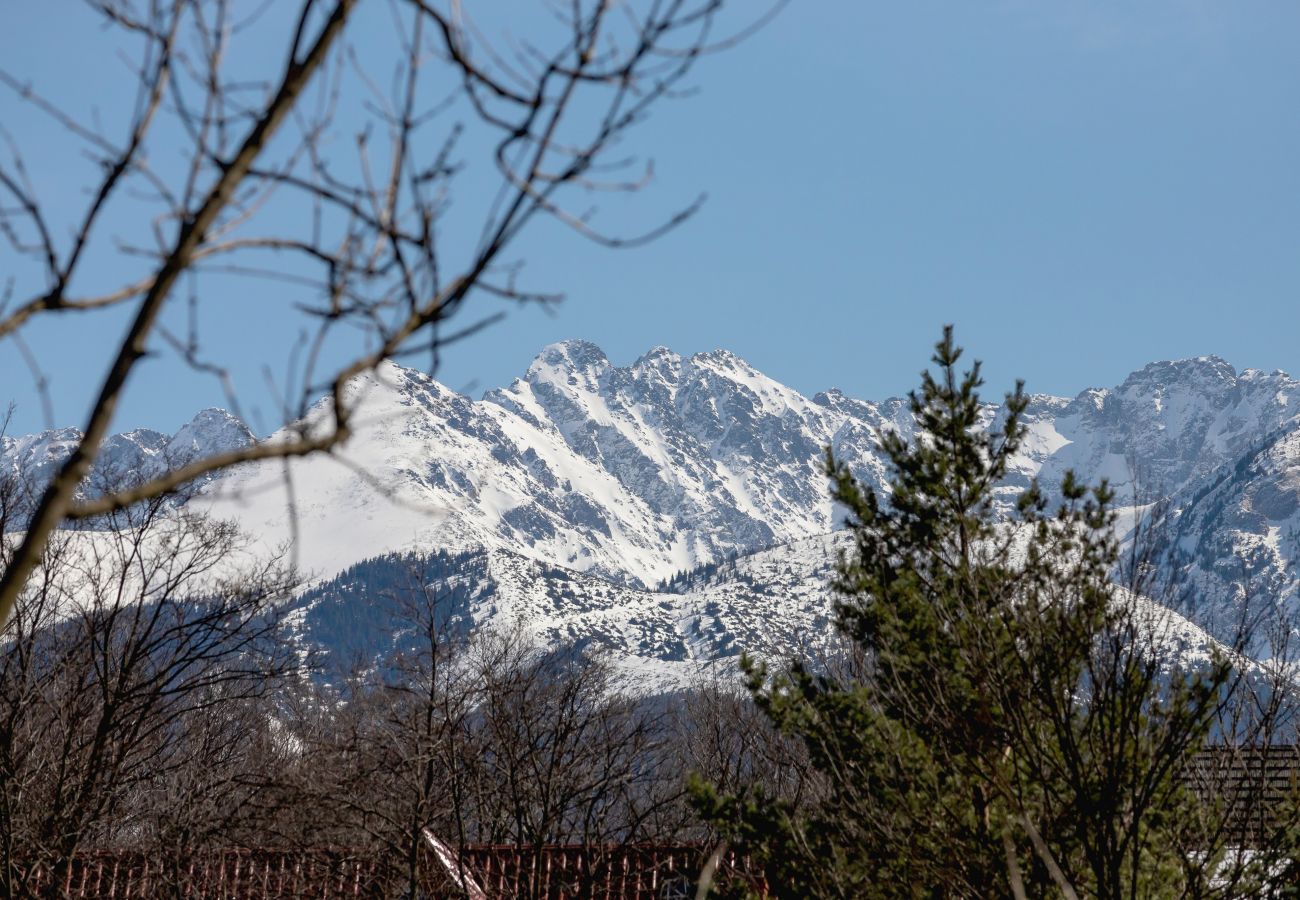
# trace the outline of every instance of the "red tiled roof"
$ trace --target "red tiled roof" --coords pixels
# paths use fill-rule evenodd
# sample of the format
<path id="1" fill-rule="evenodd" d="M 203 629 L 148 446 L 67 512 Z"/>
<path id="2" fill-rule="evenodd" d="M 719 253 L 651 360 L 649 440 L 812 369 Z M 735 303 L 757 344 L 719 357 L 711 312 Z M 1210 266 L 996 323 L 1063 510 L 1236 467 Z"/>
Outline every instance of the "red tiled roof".
<path id="1" fill-rule="evenodd" d="M 51 870 L 39 867 L 28 873 L 27 886 L 35 892 L 91 900 L 102 898 L 153 897 L 168 893 L 176 881 L 182 885 L 181 897 L 264 898 L 334 898 L 374 896 L 382 887 L 379 860 L 345 851 L 319 850 L 303 851 L 229 850 L 196 855 L 178 866 L 157 858 L 131 852 L 102 852 L 77 855 L 58 877 L 59 884 L 50 883 L 56 876 Z"/>
<path id="2" fill-rule="evenodd" d="M 126 851 L 77 855 L 56 886 L 50 883 L 51 872 L 39 869 L 28 873 L 28 886 L 36 892 L 87 900 L 178 896 L 195 900 L 220 897 L 224 900 L 330 900 L 337 898 L 388 897 L 400 882 L 376 854 L 332 849 L 290 850 L 257 849 L 210 852 L 198 855 L 178 866 L 166 866 L 160 859 Z M 467 874 L 488 900 L 513 900 L 522 896 L 552 900 L 659 900 L 694 896 L 694 884 L 709 848 L 689 845 L 609 847 L 547 846 L 539 850 L 509 846 L 470 846 L 459 854 Z M 426 856 L 422 866 L 421 888 L 431 900 L 466 896 L 455 887 L 445 868 Z M 720 869 L 720 879 L 741 878 L 754 885 L 760 882 L 748 860 L 731 854 Z"/>
<path id="3" fill-rule="evenodd" d="M 520 896 L 541 896 L 558 900 L 581 897 L 589 897 L 613 900 L 659 900 L 672 897 L 694 897 L 696 881 L 709 849 L 698 846 L 641 846 L 618 848 L 546 847 L 539 852 L 529 849 L 506 846 L 473 848 L 467 855 L 477 882 L 488 898 L 510 898 Z M 754 883 L 750 861 L 731 853 L 723 865 L 723 877 L 744 877 Z"/>

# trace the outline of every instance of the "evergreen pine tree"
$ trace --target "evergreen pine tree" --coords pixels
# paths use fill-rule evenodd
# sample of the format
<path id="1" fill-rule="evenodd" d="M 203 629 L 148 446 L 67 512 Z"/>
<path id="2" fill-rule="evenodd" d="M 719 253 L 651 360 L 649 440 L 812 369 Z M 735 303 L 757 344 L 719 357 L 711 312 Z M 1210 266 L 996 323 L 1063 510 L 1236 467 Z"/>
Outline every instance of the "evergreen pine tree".
<path id="1" fill-rule="evenodd" d="M 837 675 L 799 662 L 777 675 L 748 659 L 745 665 L 753 698 L 778 729 L 805 742 L 823 789 L 808 808 L 797 809 L 757 793 L 721 795 L 700 779 L 692 786 L 698 807 L 725 837 L 763 862 L 773 895 L 790 898 L 1062 896 L 1142 897 L 1197 896 L 1253 890 L 1270 864 L 1263 853 L 1232 868 L 1224 807 L 1195 800 L 1181 776 L 1192 754 L 1201 749 L 1232 685 L 1233 670 L 1221 656 L 1192 671 L 1153 648 L 1151 607 L 1113 581 L 1119 556 L 1109 489 L 1065 478 L 1058 505 L 1051 509 L 1035 484 L 1017 494 L 1004 484 L 1025 435 L 1026 396 L 1018 383 L 993 426 L 979 399 L 979 363 L 959 375 L 959 355 L 948 327 L 911 403 L 916 436 L 880 435 L 893 474 L 887 499 L 858 484 L 844 465 L 827 456 L 833 496 L 846 510 L 854 547 L 837 564 L 838 623 L 855 665 Z"/>

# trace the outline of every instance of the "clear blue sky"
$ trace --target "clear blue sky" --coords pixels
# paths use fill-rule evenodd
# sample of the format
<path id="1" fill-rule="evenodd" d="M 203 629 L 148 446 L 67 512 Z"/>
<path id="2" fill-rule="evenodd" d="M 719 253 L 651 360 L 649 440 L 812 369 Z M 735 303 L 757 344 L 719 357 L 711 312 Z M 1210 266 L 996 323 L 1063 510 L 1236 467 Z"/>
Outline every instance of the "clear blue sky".
<path id="1" fill-rule="evenodd" d="M 959 341 L 985 361 L 990 393 L 999 393 L 1017 376 L 1032 390 L 1066 394 L 1113 383 L 1150 360 L 1216 353 L 1239 367 L 1300 371 L 1300 7 L 1282 2 L 891 2 L 795 0 L 775 23 L 740 47 L 703 63 L 692 78 L 700 93 L 660 108 L 636 144 L 656 160 L 657 182 L 642 200 L 645 219 L 704 190 L 710 197 L 698 217 L 654 245 L 631 251 L 601 250 L 554 228 L 542 228 L 526 246 L 533 283 L 565 291 L 568 300 L 552 315 L 529 309 L 449 352 L 438 378 L 475 394 L 520 375 L 541 345 L 570 336 L 596 341 L 621 365 L 658 343 L 685 353 L 725 346 L 805 394 L 833 386 L 866 398 L 898 394 L 912 387 L 943 322 L 955 322 Z M 67 60 L 95 56 L 99 31 L 75 25 L 73 0 L 5 6 L 0 64 L 53 94 L 112 108 L 121 80 L 91 77 Z M 121 323 L 108 319 L 69 336 L 48 331 L 33 336 L 39 353 L 64 348 L 50 372 L 58 422 L 79 425 L 100 373 L 95 355 Z M 174 429 L 199 407 L 222 402 L 215 386 L 156 362 L 133 381 L 118 425 Z M 16 432 L 40 428 L 44 420 L 14 346 L 2 344 L 0 377 L 19 405 Z M 58 142 L 58 132 L 33 123 L 12 94 L 0 93 L 0 120 L 30 155 Z M 232 356 L 243 387 L 257 406 L 263 352 L 250 334 L 248 352 Z M 257 306 L 270 323 L 280 314 L 268 287 Z M 51 162 L 48 190 L 65 191 Z"/>

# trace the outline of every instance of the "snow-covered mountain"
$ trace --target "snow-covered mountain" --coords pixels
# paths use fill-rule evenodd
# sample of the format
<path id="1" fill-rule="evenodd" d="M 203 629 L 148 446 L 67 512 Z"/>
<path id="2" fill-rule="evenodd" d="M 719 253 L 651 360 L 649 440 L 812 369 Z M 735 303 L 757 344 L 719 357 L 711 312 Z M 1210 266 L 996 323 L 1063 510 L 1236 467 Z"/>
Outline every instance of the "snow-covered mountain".
<path id="1" fill-rule="evenodd" d="M 92 492 L 148 478 L 202 457 L 247 446 L 255 441 L 255 436 L 240 420 L 224 410 L 210 408 L 200 412 L 173 435 L 143 428 L 111 436 L 103 443 L 87 487 Z M 0 474 L 17 475 L 31 492 L 43 486 L 79 441 L 82 433 L 77 428 L 61 428 L 15 438 L 0 434 Z"/>
<path id="2" fill-rule="evenodd" d="M 1153 363 L 1130 375 L 1118 388 L 1086 391 L 1069 401 L 1044 397 L 1030 407 L 1032 441 L 1038 445 L 1030 450 L 1040 482 L 1049 490 L 1058 486 L 1067 468 L 1093 482 L 1106 477 L 1117 490 L 1119 503 L 1145 504 L 1176 494 L 1253 451 L 1272 438 L 1279 429 L 1296 427 L 1300 410 L 1300 383 L 1280 371 L 1267 374 L 1254 369 L 1238 373 L 1226 362 L 1215 357 Z"/>
<path id="3" fill-rule="evenodd" d="M 1225 635 L 1244 622 L 1261 634 L 1255 651 L 1264 655 L 1279 649 L 1275 645 L 1281 638 L 1276 611 L 1293 623 L 1287 635 L 1294 635 L 1294 621 L 1300 617 L 1300 450 L 1300 429 L 1292 425 L 1261 436 L 1256 444 L 1232 460 L 1180 489 L 1167 501 L 1168 510 L 1154 530 L 1166 569 L 1177 573 L 1182 603 L 1196 609 L 1197 620 Z"/>
<path id="4" fill-rule="evenodd" d="M 283 463 L 249 464 L 210 483 L 192 503 L 232 517 L 271 547 L 296 534 L 298 560 L 324 584 L 354 563 L 392 553 L 452 552 L 476 560 L 478 581 L 497 601 L 478 600 L 474 617 L 513 616 L 546 638 L 600 639 L 635 655 L 668 661 L 823 641 L 829 624 L 827 535 L 837 524 L 820 466 L 827 445 L 871 487 L 884 490 L 887 472 L 876 438 L 883 429 L 911 433 L 912 419 L 905 400 L 865 401 L 831 390 L 808 399 L 723 350 L 686 357 L 657 347 L 626 367 L 614 366 L 595 344 L 570 340 L 544 348 L 522 378 L 475 401 L 414 370 L 386 364 L 348 387 L 358 406 L 355 438 L 335 457 L 314 457 Z M 1238 574 L 1244 564 L 1261 599 L 1297 603 L 1293 566 L 1300 497 L 1300 384 L 1281 372 L 1236 371 L 1222 359 L 1204 358 L 1150 364 L 1114 388 L 1086 390 L 1074 398 L 1034 396 L 1026 415 L 1030 435 L 1004 490 L 1008 503 L 1033 476 L 1051 493 L 1069 468 L 1090 482 L 1106 477 L 1136 514 L 1167 498 L 1170 514 L 1157 529 L 1167 580 L 1197 586 L 1192 617 L 1210 624 L 1228 621 L 1241 604 Z M 121 460 L 138 470 L 252 439 L 244 427 L 219 411 L 206 411 L 171 438 L 141 430 L 118 436 L 106 447 L 105 468 Z M 40 479 L 76 435 L 65 430 L 0 443 L 0 464 Z M 730 571 L 748 573 L 704 589 L 653 591 L 678 573 L 739 557 Z M 992 424 L 1001 411 L 990 403 L 985 413 Z M 323 400 L 309 416 L 329 413 Z"/>
<path id="5" fill-rule="evenodd" d="M 864 403 L 836 394 L 805 398 L 722 350 L 686 359 L 659 347 L 626 368 L 614 367 L 594 344 L 573 341 L 545 348 L 523 378 L 474 402 L 416 371 L 389 364 L 351 385 L 360 405 L 358 435 L 338 456 L 310 458 L 292 465 L 302 562 L 325 575 L 344 563 L 398 548 L 501 548 L 633 586 L 649 586 L 675 573 L 724 557 L 831 531 L 832 509 L 820 466 L 824 446 L 831 445 L 873 484 L 881 484 L 885 470 L 876 450 L 875 431 L 882 427 L 910 427 L 904 402 Z M 285 536 L 287 495 L 281 465 L 248 468 L 215 484 L 208 501 L 222 513 L 236 515 L 258 535 Z"/>

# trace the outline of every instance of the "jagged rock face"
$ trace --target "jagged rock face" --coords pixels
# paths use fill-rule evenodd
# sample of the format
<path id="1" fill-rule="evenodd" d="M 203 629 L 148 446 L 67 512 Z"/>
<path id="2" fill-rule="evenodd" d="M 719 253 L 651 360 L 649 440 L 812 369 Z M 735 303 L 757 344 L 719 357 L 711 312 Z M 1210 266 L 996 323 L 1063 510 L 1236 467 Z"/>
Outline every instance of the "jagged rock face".
<path id="1" fill-rule="evenodd" d="M 1293 426 L 1264 437 L 1261 444 L 1185 487 L 1168 501 L 1168 514 L 1153 530 L 1160 547 L 1164 583 L 1181 594 L 1200 622 L 1227 640 L 1243 627 L 1251 632 L 1247 645 L 1258 656 L 1272 656 L 1282 652 L 1280 620 L 1294 627 L 1300 615 L 1300 468 L 1300 428 Z"/>
<path id="2" fill-rule="evenodd" d="M 522 379 L 504 390 L 487 394 L 485 401 L 522 415 L 563 441 L 567 449 L 623 487 L 654 525 L 656 544 L 674 549 L 673 557 L 650 562 L 635 574 L 643 583 L 666 574 L 669 566 L 688 568 L 737 550 L 752 549 L 831 529 L 830 508 L 818 469 L 820 454 L 847 416 L 833 414 L 762 375 L 734 356 L 720 350 L 686 359 L 658 347 L 627 368 L 614 368 L 595 345 L 572 342 L 547 348 Z"/>
<path id="3" fill-rule="evenodd" d="M 198 413 L 194 418 L 175 433 L 165 444 L 165 455 L 172 465 L 182 464 L 208 456 L 240 449 L 254 443 L 255 437 L 243 422 L 221 409 L 209 408 Z"/>
<path id="4" fill-rule="evenodd" d="M 766 548 L 786 546 L 832 531 L 837 524 L 821 467 L 828 446 L 872 489 L 887 491 L 888 468 L 877 439 L 884 429 L 911 436 L 914 425 L 906 400 L 864 401 L 832 389 L 808 399 L 723 350 L 684 357 L 660 346 L 626 367 L 614 366 L 597 346 L 579 340 L 545 347 L 521 379 L 476 401 L 449 390 L 420 372 L 388 364 L 348 385 L 359 429 L 342 453 L 292 462 L 294 528 L 290 529 L 282 463 L 250 464 L 219 477 L 192 502 L 234 517 L 271 547 L 297 534 L 296 558 L 306 569 L 325 578 L 358 561 L 398 550 L 496 551 L 534 560 L 558 584 L 558 567 L 640 591 L 681 572 Z M 1033 477 L 1052 494 L 1069 468 L 1089 482 L 1109 478 L 1121 504 L 1141 508 L 1167 497 L 1174 515 L 1158 529 L 1166 582 L 1197 583 L 1203 620 L 1226 616 L 1243 602 L 1235 576 L 1244 567 L 1268 598 L 1298 604 L 1292 565 L 1300 495 L 1300 384 L 1281 372 L 1236 371 L 1221 359 L 1199 359 L 1150 364 L 1114 388 L 1086 390 L 1074 398 L 1033 396 L 1025 415 L 1028 437 L 1000 494 L 1004 510 Z M 143 429 L 114 437 L 104 446 L 101 469 L 146 472 L 253 440 L 243 425 L 221 411 L 207 410 L 171 438 Z M 77 432 L 66 430 L 0 442 L 0 465 L 38 482 L 65 456 Z M 714 599 L 719 615 L 700 613 L 703 629 L 740 609 L 770 617 L 776 601 L 746 605 L 767 590 L 754 578 Z M 723 629 L 738 648 L 755 637 L 738 618 Z M 984 421 L 995 427 L 1004 411 L 990 403 Z M 691 654 L 690 631 L 678 622 L 674 632 Z M 326 418 L 329 401 L 320 402 L 308 418 Z M 830 612 L 825 592 L 812 619 Z M 609 593 L 607 616 L 622 608 Z"/>
<path id="5" fill-rule="evenodd" d="M 856 402 L 836 392 L 809 400 L 721 350 L 685 358 L 659 347 L 627 367 L 614 367 L 594 344 L 572 341 L 545 348 L 521 379 L 476 401 L 450 391 L 417 371 L 387 365 L 355 384 L 359 419 L 368 424 L 341 454 L 353 469 L 322 457 L 293 463 L 303 559 L 308 567 L 327 574 L 363 556 L 410 547 L 501 548 L 633 586 L 649 586 L 674 573 L 741 553 L 833 530 L 833 513 L 822 470 L 824 447 L 831 446 L 868 482 L 879 487 L 886 472 L 874 437 L 881 427 L 911 427 L 905 404 Z M 281 476 L 279 465 L 249 468 L 213 486 L 209 499 L 218 509 L 238 516 L 257 532 L 283 534 L 284 494 L 274 489 Z M 364 468 L 398 504 L 383 499 L 357 479 L 356 468 Z M 346 520 L 347 540 L 334 532 Z"/>

